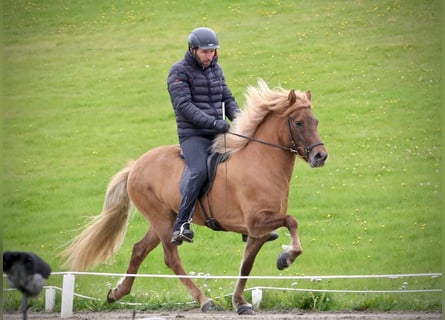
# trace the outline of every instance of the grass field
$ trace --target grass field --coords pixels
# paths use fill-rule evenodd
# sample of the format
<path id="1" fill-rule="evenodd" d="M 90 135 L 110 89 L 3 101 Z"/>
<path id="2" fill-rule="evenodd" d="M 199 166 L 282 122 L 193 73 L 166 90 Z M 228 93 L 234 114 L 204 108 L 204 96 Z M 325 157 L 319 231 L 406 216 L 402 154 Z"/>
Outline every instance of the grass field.
<path id="1" fill-rule="evenodd" d="M 170 66 L 184 55 L 188 33 L 197 26 L 206 25 L 215 29 L 220 39 L 220 59 L 228 84 L 242 107 L 246 87 L 261 77 L 271 85 L 311 91 L 320 134 L 330 153 L 326 167 L 313 170 L 297 159 L 290 195 L 289 212 L 298 217 L 304 253 L 290 268 L 280 272 L 275 268 L 275 259 L 288 238 L 283 228 L 278 241 L 264 245 L 251 275 L 325 275 L 415 273 L 442 272 L 442 244 L 440 182 L 442 149 L 441 144 L 441 1 L 375 1 L 222 1 L 207 3 L 200 1 L 18 1 L 3 2 L 3 131 L 3 250 L 33 251 L 49 261 L 55 271 L 61 271 L 58 252 L 92 216 L 100 212 L 107 181 L 131 159 L 135 159 L 154 146 L 177 143 L 175 122 L 166 87 L 166 78 Z M 442 304 L 440 294 L 336 294 L 322 295 L 267 291 L 261 308 L 366 309 L 389 310 L 439 310 Z M 244 246 L 237 234 L 213 232 L 205 228 L 196 228 L 196 243 L 181 247 L 183 262 L 187 271 L 236 276 Z M 131 295 L 123 301 L 146 302 L 145 308 L 174 307 L 176 302 L 189 302 L 185 289 L 174 279 L 137 279 Z M 319 289 L 357 289 L 442 288 L 442 279 L 419 279 L 301 282 L 293 286 Z M 93 271 L 125 273 L 132 246 L 145 233 L 147 226 L 140 214 L 135 213 L 130 223 L 126 239 L 113 264 L 99 266 Z M 77 278 L 75 291 L 102 299 L 118 279 L 85 276 Z M 222 296 L 233 291 L 234 280 L 214 280 L 199 283 L 220 306 L 230 308 L 230 299 Z M 163 262 L 162 251 L 159 247 L 146 259 L 140 273 L 171 274 Z M 291 286 L 291 281 L 251 280 L 247 286 Z M 17 294 L 8 292 L 4 296 L 5 309 L 16 309 L 21 302 Z M 77 309 L 109 308 L 101 303 L 75 299 Z M 48 284 L 61 286 L 61 278 L 53 275 Z M 41 298 L 32 303 L 37 310 L 44 305 Z"/>

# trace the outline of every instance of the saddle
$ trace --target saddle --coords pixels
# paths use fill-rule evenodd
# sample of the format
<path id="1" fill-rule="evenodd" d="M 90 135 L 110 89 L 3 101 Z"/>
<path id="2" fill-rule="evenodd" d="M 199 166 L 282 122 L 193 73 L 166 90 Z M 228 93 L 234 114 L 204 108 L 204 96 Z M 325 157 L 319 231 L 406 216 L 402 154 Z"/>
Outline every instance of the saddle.
<path id="1" fill-rule="evenodd" d="M 206 219 L 205 222 L 206 226 L 216 231 L 226 231 L 213 216 L 211 209 L 209 204 L 210 214 L 208 214 L 204 207 L 202 203 L 202 198 L 209 193 L 213 185 L 216 175 L 217 169 L 219 164 L 225 162 L 230 158 L 230 154 L 224 153 L 225 154 L 217 153 L 210 153 L 207 158 L 207 181 L 202 188 L 199 195 L 198 200 L 203 213 Z M 180 181 L 180 188 L 181 192 L 185 187 L 183 181 L 187 181 L 187 176 L 189 173 L 186 168 L 185 168 Z M 181 158 L 184 159 L 183 155 L 181 150 Z"/>

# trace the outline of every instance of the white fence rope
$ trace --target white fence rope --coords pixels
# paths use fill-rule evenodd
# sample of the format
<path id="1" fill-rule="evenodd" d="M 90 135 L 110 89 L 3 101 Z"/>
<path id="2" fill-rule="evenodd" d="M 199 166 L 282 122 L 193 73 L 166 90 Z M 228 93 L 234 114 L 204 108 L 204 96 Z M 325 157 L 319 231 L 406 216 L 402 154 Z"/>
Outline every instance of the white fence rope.
<path id="1" fill-rule="evenodd" d="M 116 277 L 166 278 L 174 278 L 211 279 L 261 279 L 290 280 L 308 280 L 312 282 L 319 282 L 323 280 L 331 279 L 395 279 L 419 277 L 427 277 L 434 279 L 442 276 L 442 273 L 423 273 L 367 275 L 339 275 L 317 276 L 218 276 L 202 273 L 194 273 L 187 275 L 171 275 L 149 274 L 133 274 L 111 273 L 87 272 L 52 272 L 51 275 L 63 275 L 63 288 L 52 286 L 45 286 L 45 311 L 52 312 L 55 304 L 55 296 L 56 290 L 61 291 L 62 295 L 61 314 L 61 318 L 72 316 L 73 302 L 74 296 L 90 300 L 101 301 L 101 299 L 82 295 L 74 292 L 75 284 L 75 275 L 103 276 Z M 341 293 L 390 293 L 394 294 L 419 293 L 427 293 L 442 292 L 442 289 L 424 289 L 410 290 L 406 289 L 392 290 L 344 290 L 322 289 L 288 288 L 278 287 L 255 286 L 257 287 L 246 288 L 244 292 L 252 290 L 252 304 L 257 306 L 261 303 L 262 295 L 262 290 L 274 290 L 304 292 Z M 117 302 L 126 305 L 143 305 L 143 303 Z M 3 289 L 5 291 L 14 290 L 16 289 Z M 230 293 L 223 296 L 228 296 L 233 293 Z M 297 284 L 293 282 L 291 285 Z"/>
<path id="2" fill-rule="evenodd" d="M 382 278 L 395 279 L 409 277 L 429 277 L 434 278 L 442 276 L 442 273 L 438 273 L 394 274 L 368 275 L 340 275 L 318 276 L 219 276 L 201 273 L 191 273 L 188 275 L 171 275 L 149 274 L 101 273 L 97 272 L 52 272 L 51 275 L 64 275 L 68 274 L 79 275 L 105 276 L 120 277 L 135 277 L 158 278 L 182 278 L 205 279 L 271 279 L 284 280 L 288 279 L 293 280 L 307 280 L 316 281 L 326 279 L 359 279 Z"/>

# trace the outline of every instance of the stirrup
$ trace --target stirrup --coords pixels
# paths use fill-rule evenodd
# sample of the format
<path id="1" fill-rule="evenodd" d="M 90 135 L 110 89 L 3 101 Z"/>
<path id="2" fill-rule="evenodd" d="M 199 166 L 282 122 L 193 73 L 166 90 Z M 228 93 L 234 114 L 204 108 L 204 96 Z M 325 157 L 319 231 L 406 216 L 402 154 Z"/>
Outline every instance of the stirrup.
<path id="1" fill-rule="evenodd" d="M 192 230 L 188 229 L 187 229 L 183 226 L 187 223 L 188 224 L 190 225 L 190 222 L 187 222 L 183 224 L 182 223 L 180 230 L 176 231 L 173 232 L 172 238 L 170 242 L 175 245 L 181 245 L 183 241 L 190 242 L 188 243 L 193 243 L 194 232 Z"/>

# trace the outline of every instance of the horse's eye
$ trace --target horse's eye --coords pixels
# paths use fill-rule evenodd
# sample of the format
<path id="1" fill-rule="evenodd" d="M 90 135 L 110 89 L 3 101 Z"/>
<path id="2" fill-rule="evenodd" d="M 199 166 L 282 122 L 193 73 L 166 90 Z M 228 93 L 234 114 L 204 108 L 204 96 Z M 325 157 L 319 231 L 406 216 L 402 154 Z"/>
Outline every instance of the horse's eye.
<path id="1" fill-rule="evenodd" d="M 303 126 L 303 122 L 301 121 L 295 121 L 296 126 L 301 126 L 299 127 Z"/>

